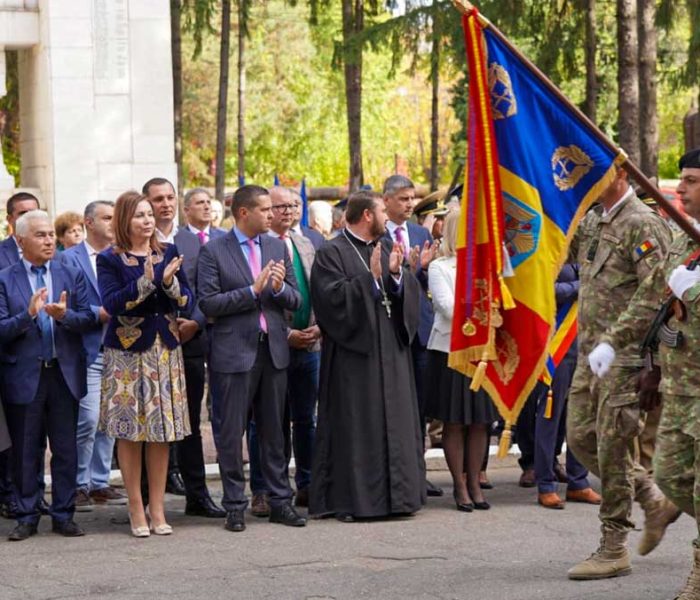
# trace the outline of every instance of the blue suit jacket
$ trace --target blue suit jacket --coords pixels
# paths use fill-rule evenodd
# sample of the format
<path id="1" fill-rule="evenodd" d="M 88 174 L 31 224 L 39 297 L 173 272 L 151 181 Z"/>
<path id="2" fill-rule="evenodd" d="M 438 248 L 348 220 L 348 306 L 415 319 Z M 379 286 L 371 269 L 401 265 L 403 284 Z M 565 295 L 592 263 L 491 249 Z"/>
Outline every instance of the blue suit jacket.
<path id="1" fill-rule="evenodd" d="M 20 260 L 19 252 L 14 238 L 11 236 L 0 242 L 0 270 L 15 264 Z"/>
<path id="2" fill-rule="evenodd" d="M 303 236 L 310 240 L 314 248 L 314 250 L 318 250 L 325 240 L 325 238 L 320 233 L 313 229 L 302 225 L 300 226 Z"/>
<path id="3" fill-rule="evenodd" d="M 28 404 L 34 400 L 39 384 L 42 361 L 41 354 L 41 334 L 36 320 L 29 315 L 27 308 L 32 294 L 30 282 L 23 262 L 18 262 L 0 272 L 0 341 L 2 348 L 0 359 L 0 394 L 6 404 Z M 52 280 L 52 302 L 58 301 L 62 291 L 68 291 L 68 309 L 63 320 L 54 322 L 54 340 L 56 355 L 65 381 L 76 401 L 86 395 L 86 355 L 82 342 L 82 332 L 89 330 L 94 322 L 94 315 L 90 308 L 85 279 L 81 271 L 54 259 L 49 263 Z"/>
<path id="4" fill-rule="evenodd" d="M 193 300 L 193 296 L 182 268 L 176 274 L 180 288 L 180 298 L 176 300 L 169 297 L 163 289 L 162 284 L 163 273 L 166 265 L 179 254 L 174 244 L 166 244 L 162 259 L 154 267 L 154 281 L 155 289 L 138 302 L 140 293 L 138 281 L 144 273 L 143 262 L 126 254 L 118 254 L 111 248 L 100 253 L 97 258 L 98 282 L 104 308 L 111 316 L 104 339 L 104 346 L 134 352 L 142 352 L 152 347 L 158 333 L 168 348 L 173 349 L 180 343 L 176 319 L 179 311 L 189 316 Z"/>
<path id="5" fill-rule="evenodd" d="M 434 319 L 434 313 L 431 301 L 428 296 L 428 275 L 427 271 L 419 268 L 416 273 L 416 277 L 419 281 L 421 290 L 420 305 L 420 315 L 417 338 L 421 346 L 427 346 Z M 419 246 L 421 249 L 426 241 L 433 242 L 433 238 L 427 229 L 408 220 L 405 224 L 408 234 L 411 247 Z M 391 235 L 387 229 L 384 236 L 388 239 L 393 242 Z"/>
<path id="6" fill-rule="evenodd" d="M 87 353 L 87 359 L 88 365 L 93 363 L 100 351 L 100 347 L 102 343 L 103 327 L 99 319 L 99 309 L 102 304 L 99 291 L 97 280 L 92 268 L 88 252 L 84 242 L 72 247 L 62 253 L 58 258 L 64 263 L 79 269 L 82 271 L 87 283 L 87 291 L 89 304 L 94 316 L 94 321 L 92 327 L 87 330 L 83 336 L 83 343 Z"/>
<path id="7" fill-rule="evenodd" d="M 265 234 L 260 234 L 261 266 L 265 265 L 271 260 L 277 261 L 284 260 L 286 269 L 286 284 L 281 293 L 274 295 L 269 284 L 256 299 L 249 288 L 254 282 L 246 257 L 233 230 L 222 237 L 211 241 L 201 248 L 198 264 L 198 295 L 200 308 L 207 317 L 214 321 L 210 331 L 210 352 L 209 365 L 213 371 L 225 373 L 238 373 L 252 369 L 258 351 L 259 315 L 262 310 L 267 322 L 269 349 L 273 364 L 278 369 L 286 368 L 289 363 L 289 349 L 287 339 L 287 325 L 284 310 L 294 311 L 301 306 L 301 297 L 298 291 L 292 264 L 284 242 Z"/>

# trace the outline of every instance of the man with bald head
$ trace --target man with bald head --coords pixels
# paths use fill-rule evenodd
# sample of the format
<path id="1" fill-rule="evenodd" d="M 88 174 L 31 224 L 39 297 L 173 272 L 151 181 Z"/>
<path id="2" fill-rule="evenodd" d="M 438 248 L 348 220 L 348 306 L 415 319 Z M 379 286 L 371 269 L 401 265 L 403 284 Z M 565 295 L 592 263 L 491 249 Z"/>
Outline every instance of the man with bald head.
<path id="1" fill-rule="evenodd" d="M 54 259 L 56 248 L 54 228 L 46 212 L 32 209 L 17 220 L 14 232 L 23 255 L 20 261 L 0 272 L 0 342 L 3 346 L 3 360 L 0 366 L 0 393 L 4 401 L 9 430 L 13 445 L 12 470 L 18 525 L 9 535 L 10 541 L 21 541 L 35 534 L 40 517 L 38 476 L 41 460 L 43 434 L 46 429 L 51 447 L 52 503 L 50 509 L 53 531 L 67 537 L 83 536 L 83 531 L 73 520 L 77 466 L 76 431 L 79 399 L 86 394 L 86 363 L 81 334 L 91 328 L 95 319 L 89 303 L 85 279 L 81 271 Z"/>

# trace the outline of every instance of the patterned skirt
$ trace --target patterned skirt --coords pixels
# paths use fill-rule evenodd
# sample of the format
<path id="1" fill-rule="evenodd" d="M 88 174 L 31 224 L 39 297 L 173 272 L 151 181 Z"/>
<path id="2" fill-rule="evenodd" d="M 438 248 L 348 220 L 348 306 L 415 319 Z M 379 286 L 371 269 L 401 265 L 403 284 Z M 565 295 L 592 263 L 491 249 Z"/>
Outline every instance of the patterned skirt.
<path id="1" fill-rule="evenodd" d="M 104 348 L 104 361 L 101 390 L 99 429 L 110 437 L 137 442 L 172 442 L 181 440 L 191 433 L 187 402 L 184 363 L 181 347 L 171 350 L 166 347 L 158 334 L 152 347 L 146 351 L 139 353 L 110 348 Z"/>

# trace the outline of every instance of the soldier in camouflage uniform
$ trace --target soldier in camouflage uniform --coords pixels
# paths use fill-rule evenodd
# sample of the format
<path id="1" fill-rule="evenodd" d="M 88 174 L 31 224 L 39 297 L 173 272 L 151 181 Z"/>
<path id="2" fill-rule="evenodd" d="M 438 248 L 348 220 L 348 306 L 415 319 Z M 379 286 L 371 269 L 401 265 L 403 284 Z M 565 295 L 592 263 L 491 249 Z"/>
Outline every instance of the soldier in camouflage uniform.
<path id="1" fill-rule="evenodd" d="M 659 543 L 669 519 L 677 518 L 677 509 L 666 500 L 645 469 L 637 462 L 635 449 L 636 439 L 644 427 L 644 414 L 640 409 L 635 387 L 642 364 L 638 348 L 644 331 L 619 350 L 615 366 L 608 377 L 600 379 L 590 372 L 588 356 L 600 337 L 626 308 L 641 282 L 665 255 L 671 240 L 670 229 L 662 218 L 638 199 L 629 184 L 626 172 L 619 169 L 614 180 L 600 196 L 600 206 L 588 213 L 579 226 L 571 246 L 570 261 L 580 264 L 580 284 L 578 317 L 579 337 L 579 357 L 569 396 L 567 427 L 567 441 L 577 459 L 601 480 L 602 500 L 599 513 L 602 535 L 600 546 L 594 554 L 568 571 L 570 579 L 597 579 L 627 574 L 632 569 L 626 543 L 629 530 L 634 527 L 631 517 L 633 499 L 637 500 L 645 511 L 646 519 L 642 552 L 647 553 Z"/>
<path id="2" fill-rule="evenodd" d="M 700 600 L 700 268 L 688 271 L 687 264 L 700 257 L 700 245 L 683 232 L 675 238 L 667 256 L 641 285 L 627 309 L 620 318 L 600 339 L 600 345 L 608 344 L 614 348 L 614 354 L 638 338 L 639 332 L 648 328 L 661 304 L 672 293 L 683 302 L 685 311 L 672 315 L 667 325 L 682 333 L 683 340 L 676 348 L 660 343 L 661 382 L 659 388 L 663 398 L 663 410 L 658 431 L 654 465 L 656 481 L 668 498 L 685 512 L 695 518 L 698 525 L 698 536 L 694 541 L 694 566 L 685 588 L 676 599 L 681 600 Z M 700 148 L 685 154 L 680 161 L 681 181 L 678 187 L 687 213 L 700 222 Z"/>

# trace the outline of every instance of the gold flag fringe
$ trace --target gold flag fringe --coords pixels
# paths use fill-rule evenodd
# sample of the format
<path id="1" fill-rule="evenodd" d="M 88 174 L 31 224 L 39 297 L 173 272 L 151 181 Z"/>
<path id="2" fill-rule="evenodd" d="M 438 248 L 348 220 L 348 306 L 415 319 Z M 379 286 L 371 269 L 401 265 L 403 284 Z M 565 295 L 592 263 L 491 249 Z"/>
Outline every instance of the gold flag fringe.
<path id="1" fill-rule="evenodd" d="M 499 445 L 497 457 L 500 458 L 505 458 L 507 455 L 510 447 L 511 441 L 511 430 L 512 424 L 509 420 L 505 420 L 505 427 L 502 433 Z"/>
<path id="2" fill-rule="evenodd" d="M 553 393 L 551 389 L 549 389 L 547 396 L 546 404 L 544 414 L 544 418 L 548 419 L 552 419 L 553 401 Z"/>

